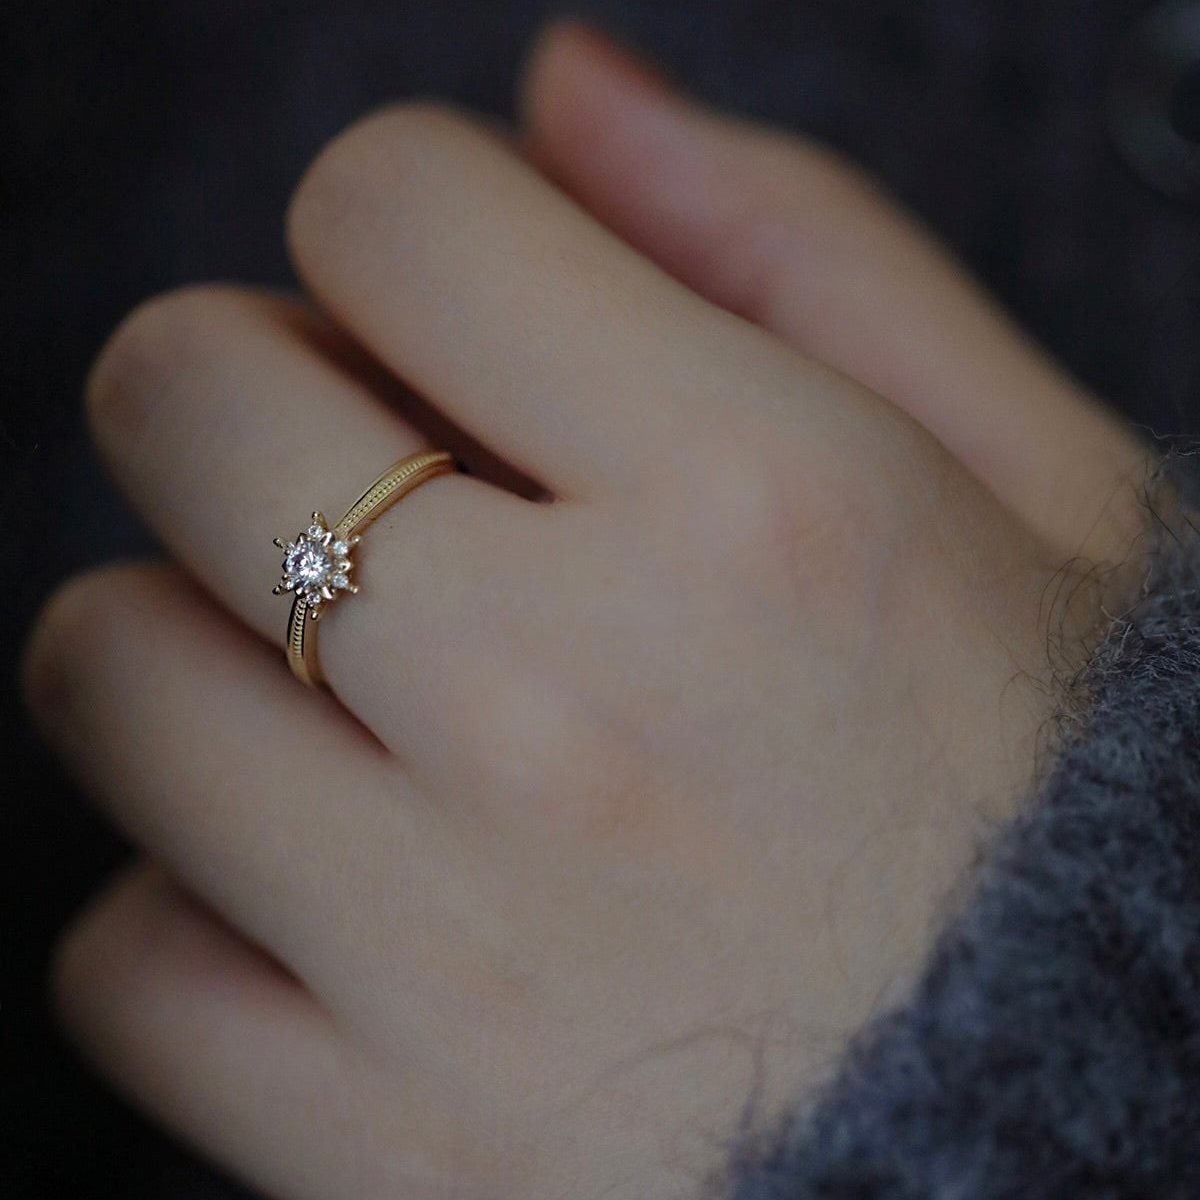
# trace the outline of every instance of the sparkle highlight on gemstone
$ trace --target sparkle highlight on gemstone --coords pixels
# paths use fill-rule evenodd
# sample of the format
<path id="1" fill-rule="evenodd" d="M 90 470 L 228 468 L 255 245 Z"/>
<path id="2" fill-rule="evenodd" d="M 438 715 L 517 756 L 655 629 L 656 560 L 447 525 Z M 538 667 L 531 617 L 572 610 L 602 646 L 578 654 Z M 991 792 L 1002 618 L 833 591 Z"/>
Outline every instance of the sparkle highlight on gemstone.
<path id="1" fill-rule="evenodd" d="M 346 541 L 335 537 L 321 512 L 313 512 L 310 527 L 288 543 L 276 537 L 275 545 L 284 551 L 281 582 L 272 590 L 278 595 L 288 592 L 297 594 L 306 600 L 313 615 L 317 615 L 321 605 L 333 600 L 343 591 L 356 592 L 358 588 L 349 580 L 353 565 L 349 555 L 357 539 Z"/>

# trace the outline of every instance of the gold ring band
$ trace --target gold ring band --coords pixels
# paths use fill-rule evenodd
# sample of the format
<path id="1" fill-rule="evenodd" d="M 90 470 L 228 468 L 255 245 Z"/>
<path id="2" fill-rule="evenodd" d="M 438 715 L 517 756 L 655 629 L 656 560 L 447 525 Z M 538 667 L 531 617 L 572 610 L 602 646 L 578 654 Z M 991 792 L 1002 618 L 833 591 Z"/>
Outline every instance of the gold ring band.
<path id="1" fill-rule="evenodd" d="M 349 579 L 354 566 L 352 554 L 364 530 L 396 502 L 430 479 L 458 469 L 452 454 L 442 451 L 418 452 L 397 462 L 370 484 L 335 525 L 329 526 L 320 510 L 312 512 L 310 526 L 291 543 L 276 538 L 274 544 L 285 552 L 282 581 L 273 589 L 275 594 L 294 594 L 285 643 L 288 662 L 295 676 L 312 687 L 325 684 L 317 653 L 317 622 L 326 607 L 344 592 L 357 593 L 358 587 Z"/>

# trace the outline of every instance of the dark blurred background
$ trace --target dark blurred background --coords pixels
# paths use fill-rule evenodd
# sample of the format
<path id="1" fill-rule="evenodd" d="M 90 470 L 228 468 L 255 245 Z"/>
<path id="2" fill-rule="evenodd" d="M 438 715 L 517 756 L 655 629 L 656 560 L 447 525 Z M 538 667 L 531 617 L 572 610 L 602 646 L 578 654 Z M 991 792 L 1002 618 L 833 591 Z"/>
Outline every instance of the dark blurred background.
<path id="1" fill-rule="evenodd" d="M 57 1039 L 43 1001 L 46 958 L 56 930 L 124 853 L 27 730 L 10 685 L 21 641 L 39 602 L 55 581 L 80 566 L 150 545 L 95 468 L 82 432 L 78 399 L 85 368 L 120 315 L 146 295 L 197 278 L 289 283 L 280 215 L 302 168 L 324 141 L 367 108 L 400 96 L 439 94 L 505 117 L 517 67 L 536 26 L 560 7 L 540 0 L 466 0 L 268 4 L 253 0 L 42 2 L 5 7 L 0 52 L 0 512 L 8 619 L 3 623 L 5 764 L 3 997 L 4 1197 L 123 1200 L 228 1197 L 238 1193 L 107 1095 Z M 949 241 L 1022 320 L 1080 377 L 1157 437 L 1200 433 L 1200 2 L 1152 5 L 1117 0 L 584 0 L 570 10 L 637 44 L 708 100 L 822 136 L 867 164 Z"/>

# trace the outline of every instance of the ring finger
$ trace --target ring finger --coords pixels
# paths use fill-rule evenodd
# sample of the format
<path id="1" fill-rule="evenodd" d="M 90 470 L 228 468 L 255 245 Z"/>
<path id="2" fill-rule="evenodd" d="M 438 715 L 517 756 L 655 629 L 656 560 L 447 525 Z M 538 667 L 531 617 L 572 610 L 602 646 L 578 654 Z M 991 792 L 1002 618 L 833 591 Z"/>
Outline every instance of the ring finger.
<path id="1" fill-rule="evenodd" d="M 135 310 L 110 341 L 89 378 L 88 405 L 97 443 L 119 482 L 156 534 L 210 591 L 264 637 L 283 647 L 289 605 L 270 594 L 280 562 L 272 537 L 293 537 L 316 507 L 335 520 L 366 484 L 391 462 L 424 447 L 419 433 L 328 354 L 329 331 L 300 305 L 275 296 L 208 286 L 170 294 Z M 405 725 L 416 716 L 396 680 L 428 676 L 433 687 L 454 677 L 456 661 L 476 672 L 488 664 L 480 646 L 468 645 L 478 615 L 467 611 L 471 598 L 503 589 L 547 509 L 477 479 L 447 474 L 418 489 L 367 532 L 356 573 L 363 593 L 340 602 L 321 623 L 321 663 L 334 691 L 388 746 L 403 753 L 422 732 Z"/>

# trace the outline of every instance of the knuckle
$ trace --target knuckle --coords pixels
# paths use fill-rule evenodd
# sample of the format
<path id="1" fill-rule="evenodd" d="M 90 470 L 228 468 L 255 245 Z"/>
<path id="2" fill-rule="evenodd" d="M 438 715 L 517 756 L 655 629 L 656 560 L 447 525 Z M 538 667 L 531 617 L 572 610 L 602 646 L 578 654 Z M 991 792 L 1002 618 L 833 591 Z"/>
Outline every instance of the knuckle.
<path id="1" fill-rule="evenodd" d="M 569 678 L 550 669 L 511 666 L 473 679 L 455 712 L 458 768 L 463 772 L 462 782 L 472 795 L 490 797 L 509 818 L 529 823 L 540 837 L 557 844 L 576 840 L 592 831 L 635 824 L 635 813 L 648 805 L 654 790 L 643 777 L 643 757 L 608 706 L 585 694 Z"/>
<path id="2" fill-rule="evenodd" d="M 706 436 L 686 447 L 687 482 L 669 481 L 665 503 L 673 529 L 687 548 L 687 558 L 708 576 L 722 578 L 737 586 L 741 595 L 802 598 L 806 607 L 831 587 L 848 588 L 868 570 L 882 543 L 896 544 L 910 522 L 912 505 L 898 472 L 871 471 L 864 457 L 838 453 L 804 428 L 793 431 L 772 426 L 757 432 L 744 428 L 726 437 Z"/>
<path id="3" fill-rule="evenodd" d="M 74 651 L 80 644 L 90 619 L 90 608 L 97 594 L 90 576 L 75 577 L 61 585 L 46 602 L 36 619 L 25 649 L 21 673 L 22 692 L 29 707 L 43 721 L 49 720 L 62 708 L 69 682 L 69 666 L 76 658 Z"/>
<path id="4" fill-rule="evenodd" d="M 450 106 L 424 101 L 411 101 L 379 108 L 358 119 L 327 143 L 305 170 L 291 198 L 286 215 L 286 235 L 295 257 L 304 262 L 306 247 L 323 244 L 342 227 L 352 228 L 364 208 L 384 198 L 390 208 L 404 201 L 404 195 L 427 189 L 429 177 L 437 170 L 441 150 L 458 143 L 469 133 L 470 122 Z M 387 189 L 377 186 L 380 176 L 386 177 Z"/>
<path id="5" fill-rule="evenodd" d="M 51 953 L 48 983 L 51 1002 L 59 1021 L 78 1039 L 89 1040 L 87 1033 L 94 1023 L 100 984 L 105 982 L 104 962 L 109 958 L 110 940 L 106 906 L 94 903 L 81 913 L 75 916 L 59 935 Z"/>
<path id="6" fill-rule="evenodd" d="M 30 710 L 45 724 L 57 723 L 68 710 L 77 677 L 110 641 L 119 644 L 127 620 L 137 620 L 134 610 L 137 599 L 149 591 L 161 588 L 171 569 L 154 564 L 128 563 L 96 568 L 73 577 L 62 583 L 44 604 L 30 632 L 21 667 L 21 689 Z"/>
<path id="7" fill-rule="evenodd" d="M 142 865 L 127 869 L 97 894 L 60 932 L 50 955 L 47 984 L 50 1001 L 57 1018 L 77 1041 L 94 1046 L 120 1035 L 120 1027 L 133 1025 L 130 996 L 136 992 L 137 975 L 152 969 L 154 953 L 161 953 L 173 933 L 170 909 L 162 903 L 171 888 L 157 869 Z M 152 937 L 140 938 L 149 920 L 157 916 Z M 137 953 L 130 953 L 138 940 Z"/>
<path id="8" fill-rule="evenodd" d="M 743 562 L 768 554 L 783 540 L 797 536 L 802 527 L 813 522 L 829 502 L 812 483 L 801 455 L 787 454 L 781 439 L 772 443 L 758 443 L 743 430 L 726 438 L 717 431 L 692 439 L 683 457 L 687 473 L 686 483 L 671 485 L 672 520 L 678 520 L 687 542 L 710 563 Z"/>
<path id="9" fill-rule="evenodd" d="M 216 284 L 193 284 L 149 298 L 132 310 L 112 333 L 95 360 L 85 386 L 85 402 L 89 423 L 101 444 L 143 432 L 154 409 L 174 392 L 183 368 L 201 356 L 212 352 L 213 337 L 224 332 L 246 302 L 246 296 L 233 287 Z"/>

